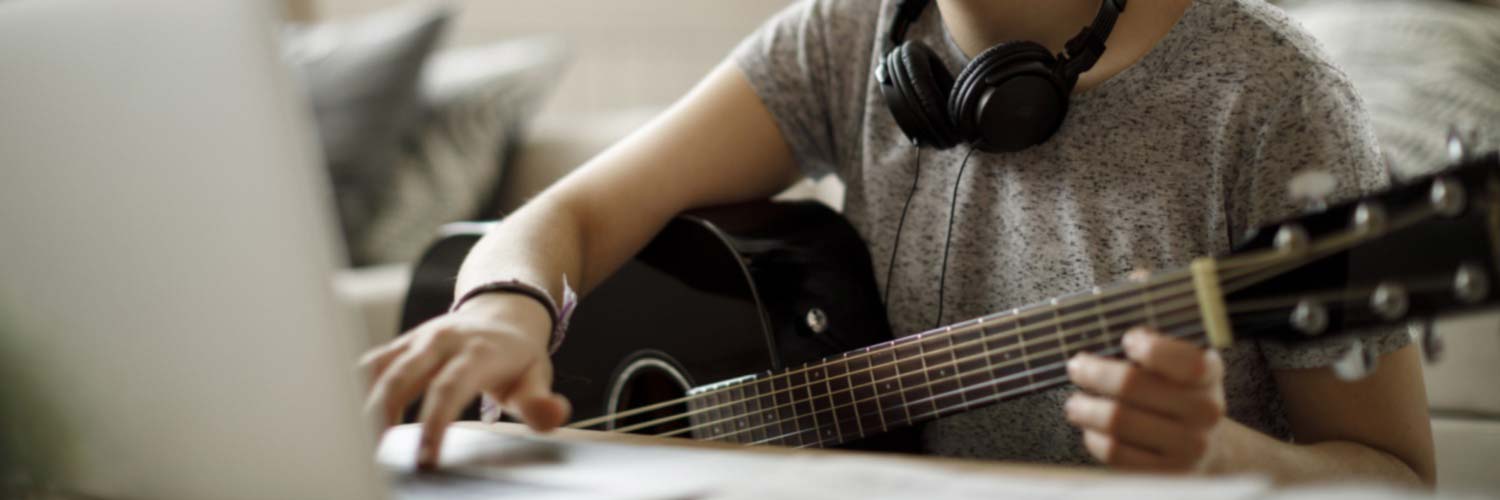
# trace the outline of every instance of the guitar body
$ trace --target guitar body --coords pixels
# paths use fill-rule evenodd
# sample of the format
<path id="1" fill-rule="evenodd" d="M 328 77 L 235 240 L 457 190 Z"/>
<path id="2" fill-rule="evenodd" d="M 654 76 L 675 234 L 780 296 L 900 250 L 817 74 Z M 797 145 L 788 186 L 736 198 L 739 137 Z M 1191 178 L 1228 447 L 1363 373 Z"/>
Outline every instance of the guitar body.
<path id="1" fill-rule="evenodd" d="M 863 241 L 840 215 L 820 204 L 762 202 L 690 212 L 674 219 L 647 247 L 579 303 L 564 342 L 554 357 L 554 390 L 571 399 L 575 419 L 585 419 L 679 398 L 693 388 L 749 374 L 771 372 L 892 339 L 872 273 L 873 268 Z M 445 312 L 453 299 L 453 279 L 463 259 L 488 224 L 450 225 L 417 265 L 400 323 L 403 332 Z M 872 437 L 846 445 L 854 448 L 916 452 L 915 432 L 909 429 Z M 612 423 L 611 429 L 687 410 L 679 404 Z M 662 434 L 689 425 L 681 421 L 635 430 L 644 434 Z M 475 418 L 478 412 L 471 407 L 466 417 Z"/>

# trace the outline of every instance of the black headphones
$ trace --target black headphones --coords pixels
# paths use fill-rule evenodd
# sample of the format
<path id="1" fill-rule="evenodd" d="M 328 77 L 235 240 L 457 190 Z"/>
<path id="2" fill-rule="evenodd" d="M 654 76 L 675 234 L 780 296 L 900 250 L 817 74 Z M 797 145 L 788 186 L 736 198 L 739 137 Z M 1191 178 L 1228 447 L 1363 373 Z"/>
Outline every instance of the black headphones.
<path id="1" fill-rule="evenodd" d="M 883 96 L 899 127 L 914 143 L 944 150 L 965 142 L 982 151 L 994 153 L 1019 151 L 1048 140 L 1060 127 L 1067 113 L 1071 93 L 1080 74 L 1092 68 L 1106 49 L 1105 44 L 1120 13 L 1124 11 L 1126 0 L 1104 0 L 1094 21 L 1066 44 L 1066 54 L 1052 55 L 1043 45 L 1028 41 L 1010 41 L 988 48 L 962 69 L 956 80 L 932 50 L 920 42 L 904 42 L 905 34 L 927 6 L 930 0 L 901 0 L 887 35 L 893 47 L 874 71 Z"/>

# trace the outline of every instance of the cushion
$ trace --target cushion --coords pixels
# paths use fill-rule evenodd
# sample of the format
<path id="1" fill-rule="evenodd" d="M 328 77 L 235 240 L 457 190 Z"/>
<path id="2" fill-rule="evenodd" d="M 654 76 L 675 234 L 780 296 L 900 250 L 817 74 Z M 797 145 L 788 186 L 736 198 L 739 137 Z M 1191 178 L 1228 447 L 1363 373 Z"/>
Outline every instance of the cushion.
<path id="1" fill-rule="evenodd" d="M 349 243 L 356 264 L 413 262 L 434 239 L 437 229 L 444 223 L 477 218 L 499 218 L 492 202 L 505 162 L 515 151 L 524 126 L 554 86 L 566 60 L 566 46 L 558 39 L 540 37 L 501 42 L 478 47 L 445 51 L 432 59 L 421 90 L 425 106 L 416 132 L 402 141 L 390 182 L 382 187 L 380 198 L 384 204 L 372 217 L 367 231 Z"/>
<path id="2" fill-rule="evenodd" d="M 1365 102 L 1383 150 L 1398 179 L 1430 172 L 1447 164 L 1446 136 L 1450 126 L 1470 135 L 1475 149 L 1490 150 L 1500 147 L 1500 88 L 1495 77 L 1500 74 L 1500 8 L 1479 3 L 1421 0 L 1305 0 L 1288 7 L 1287 12 L 1301 22 L 1322 43 L 1333 60 L 1346 71 Z"/>
<path id="3" fill-rule="evenodd" d="M 437 44 L 451 12 L 444 6 L 431 4 L 411 4 L 349 21 L 311 26 L 289 26 L 283 32 L 283 55 L 294 67 L 308 95 L 331 178 L 342 229 L 347 242 L 362 240 L 373 217 L 380 207 L 383 187 L 389 184 L 399 157 L 399 139 L 410 132 L 421 109 L 418 90 L 424 64 Z"/>

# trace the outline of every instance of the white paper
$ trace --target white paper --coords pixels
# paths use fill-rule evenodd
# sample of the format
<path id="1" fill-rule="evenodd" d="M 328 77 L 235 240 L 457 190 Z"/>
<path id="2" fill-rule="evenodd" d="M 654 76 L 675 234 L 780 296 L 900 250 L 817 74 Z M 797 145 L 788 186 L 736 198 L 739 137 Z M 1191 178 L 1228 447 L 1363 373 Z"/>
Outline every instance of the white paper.
<path id="1" fill-rule="evenodd" d="M 391 429 L 380 446 L 378 461 L 393 473 L 398 498 L 505 498 L 556 499 L 595 498 L 617 500 L 677 499 L 754 500 L 773 498 L 811 498 L 834 500 L 922 499 L 927 500 L 999 499 L 1012 500 L 1246 500 L 1363 499 L 1398 500 L 1435 497 L 1427 494 L 1366 484 L 1330 485 L 1297 489 L 1275 489 L 1268 479 L 1257 477 L 1202 478 L 1114 474 L 1072 478 L 1011 472 L 958 471 L 918 461 L 867 455 L 793 454 L 756 453 L 728 450 L 562 440 L 541 436 L 515 436 L 462 427 L 449 428 L 437 473 L 416 473 L 413 467 L 419 428 L 409 425 Z"/>

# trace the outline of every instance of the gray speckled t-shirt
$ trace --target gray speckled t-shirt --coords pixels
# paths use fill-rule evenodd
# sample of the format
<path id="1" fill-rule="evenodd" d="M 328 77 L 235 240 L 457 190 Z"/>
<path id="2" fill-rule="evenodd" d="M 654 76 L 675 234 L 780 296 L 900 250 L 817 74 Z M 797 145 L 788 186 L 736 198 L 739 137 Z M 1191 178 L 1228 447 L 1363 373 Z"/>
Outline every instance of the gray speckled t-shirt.
<path id="1" fill-rule="evenodd" d="M 1303 169 L 1324 170 L 1339 180 L 1334 201 L 1382 187 L 1388 181 L 1358 96 L 1342 73 L 1328 63 L 1314 41 L 1276 8 L 1257 0 L 1197 0 L 1164 39 L 1138 63 L 1092 90 L 1075 95 L 1066 122 L 1049 142 L 1014 154 L 974 154 L 958 188 L 942 322 L 949 323 L 1119 281 L 1137 267 L 1165 270 L 1185 265 L 1194 257 L 1228 252 L 1236 234 L 1298 212 L 1300 204 L 1287 195 L 1286 182 Z M 923 151 L 917 168 L 914 148 L 895 124 L 871 75 L 878 56 L 888 49 L 882 32 L 894 10 L 894 0 L 808 0 L 787 8 L 744 42 L 732 56 L 777 121 L 799 164 L 811 175 L 836 174 L 847 186 L 844 213 L 868 244 L 882 287 L 905 197 L 919 174 L 891 280 L 889 316 L 898 336 L 925 330 L 938 323 L 938 283 L 951 194 L 967 147 Z M 925 447 L 938 454 L 1061 463 L 1092 463 L 1076 430 L 1065 421 L 1060 407 L 1072 388 L 1064 387 L 939 420 L 924 427 Z M 1284 440 L 1291 437 L 1271 369 L 1321 367 L 1334 361 L 1340 346 L 1294 349 L 1262 342 L 1241 342 L 1224 352 L 1229 417 Z M 946 33 L 937 8 L 930 6 L 908 36 L 933 48 L 956 75 L 967 58 Z M 1410 342 L 1404 333 L 1391 333 L 1373 343 L 1383 354 Z"/>

